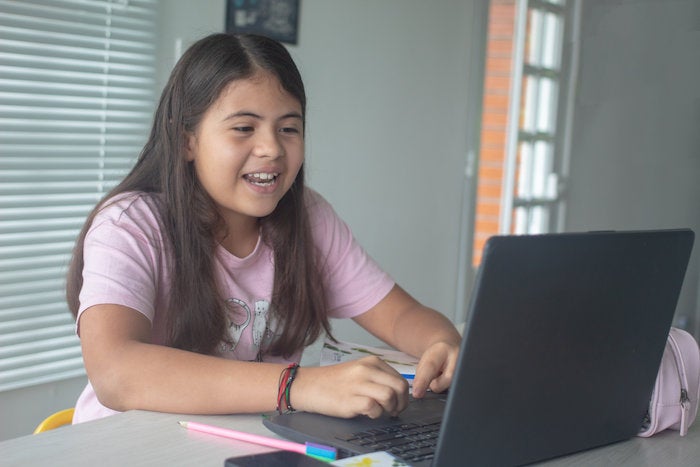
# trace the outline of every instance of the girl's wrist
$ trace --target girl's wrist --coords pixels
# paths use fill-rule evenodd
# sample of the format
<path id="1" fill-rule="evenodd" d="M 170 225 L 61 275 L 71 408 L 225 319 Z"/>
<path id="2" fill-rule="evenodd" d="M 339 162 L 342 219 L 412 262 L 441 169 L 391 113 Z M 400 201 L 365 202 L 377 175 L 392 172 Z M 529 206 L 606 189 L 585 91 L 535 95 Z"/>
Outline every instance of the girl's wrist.
<path id="1" fill-rule="evenodd" d="M 278 383 L 277 400 L 277 410 L 280 414 L 285 413 L 294 412 L 295 410 L 291 402 L 291 389 L 299 369 L 299 364 L 295 362 L 290 364 L 282 370 Z"/>
<path id="2" fill-rule="evenodd" d="M 293 384 L 290 389 L 289 395 L 294 411 L 301 411 L 314 412 L 313 403 L 309 403 L 307 396 L 311 391 L 310 385 L 314 385 L 314 379 L 319 376 L 314 374 L 319 367 L 299 367 L 296 372 Z"/>

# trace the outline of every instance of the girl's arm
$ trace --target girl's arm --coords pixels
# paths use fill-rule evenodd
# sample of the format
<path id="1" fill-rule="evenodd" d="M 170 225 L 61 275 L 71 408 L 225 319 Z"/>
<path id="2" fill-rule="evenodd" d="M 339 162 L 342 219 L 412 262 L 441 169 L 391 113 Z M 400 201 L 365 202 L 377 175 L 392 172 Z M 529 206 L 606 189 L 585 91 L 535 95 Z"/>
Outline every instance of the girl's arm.
<path id="1" fill-rule="evenodd" d="M 250 412 L 275 409 L 276 403 L 276 384 L 283 366 L 276 364 L 260 364 L 250 371 L 251 364 L 247 362 L 231 361 L 159 345 L 150 344 L 151 336 L 151 324 L 147 318 L 133 309 L 121 305 L 105 304 L 91 307 L 83 312 L 79 322 L 80 336 L 86 370 L 98 398 L 103 405 L 118 411 L 138 409 L 180 413 L 217 413 Z"/>
<path id="2" fill-rule="evenodd" d="M 354 318 L 356 322 L 389 345 L 409 354 L 420 358 L 413 384 L 413 396 L 421 398 L 429 387 L 434 392 L 442 392 L 449 387 L 455 370 L 461 337 L 456 329 L 445 316 L 434 310 L 423 306 L 397 285 L 396 285 L 383 300 L 370 310 Z"/>
<path id="3" fill-rule="evenodd" d="M 180 413 L 215 414 L 262 412 L 274 410 L 276 406 L 279 380 L 284 364 L 235 361 L 217 357 L 198 354 L 151 343 L 151 324 L 142 314 L 128 307 L 112 304 L 94 305 L 82 313 L 79 324 L 81 342 L 86 371 L 100 402 L 107 407 L 120 411 L 135 409 Z M 329 367 L 300 368 L 291 389 L 291 404 L 297 409 L 344 417 L 350 417 L 362 414 L 375 418 L 385 412 L 396 414 L 406 407 L 406 382 L 390 367 L 379 359 L 372 357 Z"/>

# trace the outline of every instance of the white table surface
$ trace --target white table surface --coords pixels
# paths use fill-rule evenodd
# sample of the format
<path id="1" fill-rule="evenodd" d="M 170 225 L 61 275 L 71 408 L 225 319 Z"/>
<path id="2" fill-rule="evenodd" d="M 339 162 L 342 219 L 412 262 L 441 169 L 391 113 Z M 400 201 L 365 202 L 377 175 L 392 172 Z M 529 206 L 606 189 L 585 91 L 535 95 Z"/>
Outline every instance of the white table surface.
<path id="1" fill-rule="evenodd" d="M 223 467 L 226 457 L 269 451 L 269 448 L 186 430 L 176 422 L 183 420 L 199 421 L 243 431 L 277 437 L 263 426 L 261 415 L 189 416 L 141 411 L 130 411 L 103 419 L 0 442 L 0 466 L 16 466 L 168 466 Z M 674 431 L 667 431 L 650 438 L 638 438 L 539 464 L 547 466 L 600 466 L 671 467 L 700 466 L 700 425 L 695 424 L 685 438 Z M 507 450 L 507 440 L 503 446 Z"/>

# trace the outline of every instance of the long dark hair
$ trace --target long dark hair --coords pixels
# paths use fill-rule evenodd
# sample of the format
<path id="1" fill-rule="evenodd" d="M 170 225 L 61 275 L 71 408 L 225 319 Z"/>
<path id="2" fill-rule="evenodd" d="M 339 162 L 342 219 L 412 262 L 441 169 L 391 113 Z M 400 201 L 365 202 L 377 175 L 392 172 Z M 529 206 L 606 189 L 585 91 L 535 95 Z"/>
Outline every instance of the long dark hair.
<path id="1" fill-rule="evenodd" d="M 187 161 L 185 149 L 187 134 L 194 132 L 206 111 L 231 81 L 249 78 L 260 68 L 276 76 L 285 90 L 299 101 L 305 119 L 306 97 L 301 76 L 289 53 L 280 43 L 265 37 L 254 35 L 213 34 L 198 41 L 185 52 L 174 68 L 160 98 L 150 135 L 134 167 L 119 185 L 114 188 L 90 214 L 77 240 L 67 278 L 67 302 L 72 314 L 77 315 L 84 263 L 83 247 L 86 234 L 97 212 L 118 194 L 133 191 L 160 193 L 160 221 L 171 253 L 172 280 L 167 325 L 168 345 L 201 353 L 213 353 L 216 346 L 227 338 L 226 305 L 218 288 L 214 273 L 213 258 L 216 246 L 215 234 L 225 227 L 214 202 L 198 181 L 193 164 Z M 264 239 L 274 252 L 275 271 L 270 310 L 278 324 L 277 336 L 266 350 L 270 354 L 287 356 L 316 340 L 322 331 L 331 334 L 321 277 L 321 266 L 311 235 L 305 202 L 304 165 L 272 214 L 260 220 Z"/>

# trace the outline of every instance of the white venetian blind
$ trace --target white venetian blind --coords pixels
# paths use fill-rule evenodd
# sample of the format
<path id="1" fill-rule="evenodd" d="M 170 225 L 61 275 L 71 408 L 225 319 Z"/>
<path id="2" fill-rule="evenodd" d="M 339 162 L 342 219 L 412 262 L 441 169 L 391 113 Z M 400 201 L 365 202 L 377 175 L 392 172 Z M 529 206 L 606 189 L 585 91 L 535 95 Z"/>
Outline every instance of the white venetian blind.
<path id="1" fill-rule="evenodd" d="M 157 0 L 54 0 L 18 1 L 0 0 L 0 391 L 53 381 L 84 374 L 79 344 L 75 334 L 73 317 L 67 310 L 64 293 L 65 275 L 74 240 L 87 214 L 104 193 L 116 184 L 134 162 L 149 130 L 154 100 Z"/>

